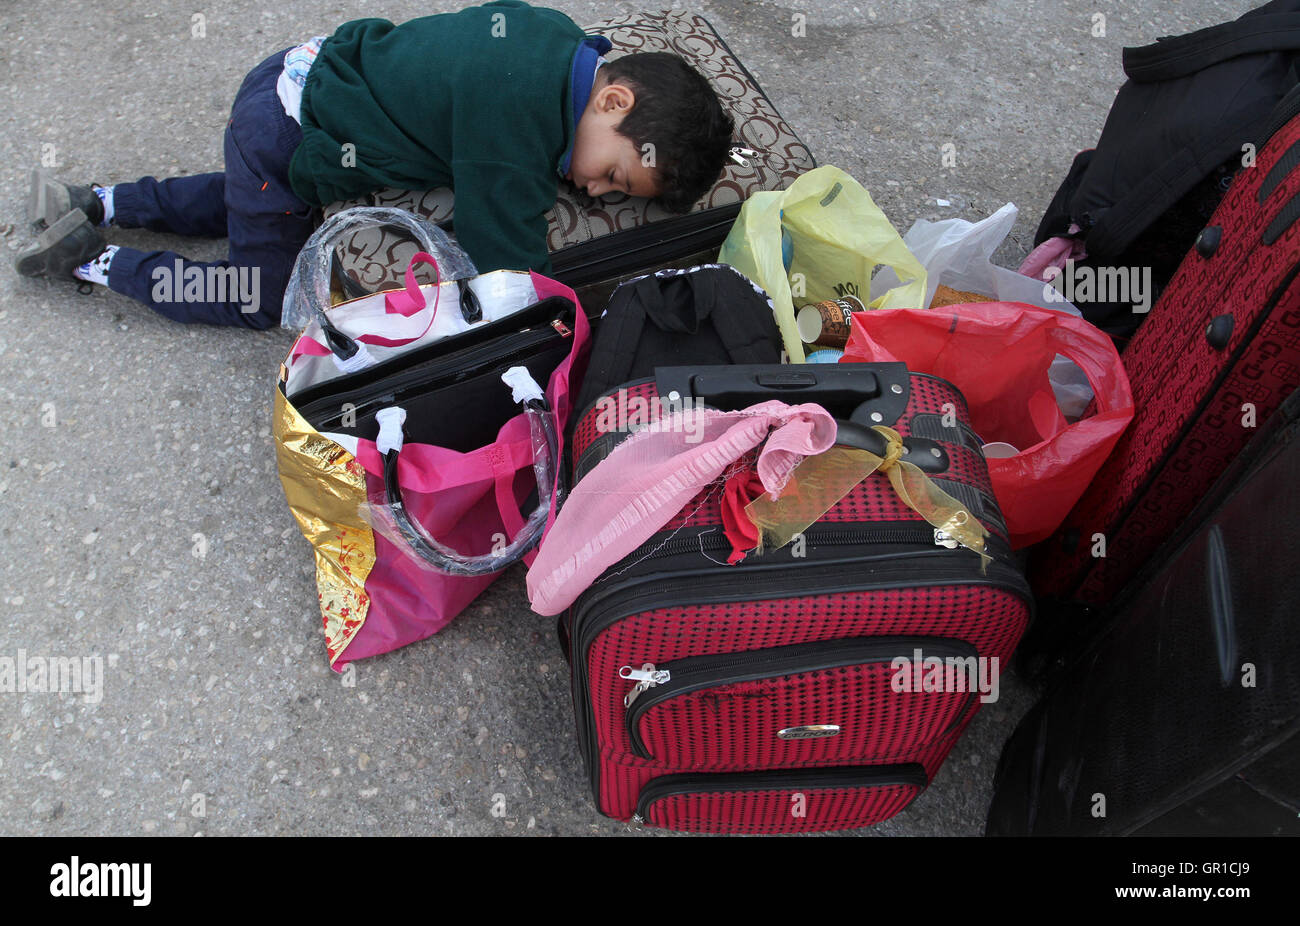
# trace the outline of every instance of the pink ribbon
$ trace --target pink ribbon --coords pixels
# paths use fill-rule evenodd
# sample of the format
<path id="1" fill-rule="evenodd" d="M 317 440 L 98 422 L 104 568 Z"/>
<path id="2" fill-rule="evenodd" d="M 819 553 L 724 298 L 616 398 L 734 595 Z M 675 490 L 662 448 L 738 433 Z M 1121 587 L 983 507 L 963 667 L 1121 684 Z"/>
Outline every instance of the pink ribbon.
<path id="1" fill-rule="evenodd" d="M 672 519 L 696 495 L 723 475 L 731 465 L 761 444 L 756 469 L 764 489 L 777 499 L 797 465 L 806 457 L 826 451 L 834 444 L 837 429 L 833 417 L 817 404 L 791 406 L 771 400 L 734 413 L 699 409 L 680 411 L 631 436 L 586 475 L 571 494 L 546 537 L 527 576 L 527 589 L 533 610 L 546 616 L 560 613 L 610 567 L 635 550 Z"/>
<path id="2" fill-rule="evenodd" d="M 404 273 L 405 289 L 386 292 L 385 297 L 386 312 L 400 314 L 406 318 L 426 307 L 426 299 L 415 277 L 414 270 L 416 263 L 430 264 L 434 269 L 435 302 L 431 314 L 430 325 L 436 312 L 440 295 L 440 273 L 436 260 L 432 255 L 421 251 L 413 256 Z"/>

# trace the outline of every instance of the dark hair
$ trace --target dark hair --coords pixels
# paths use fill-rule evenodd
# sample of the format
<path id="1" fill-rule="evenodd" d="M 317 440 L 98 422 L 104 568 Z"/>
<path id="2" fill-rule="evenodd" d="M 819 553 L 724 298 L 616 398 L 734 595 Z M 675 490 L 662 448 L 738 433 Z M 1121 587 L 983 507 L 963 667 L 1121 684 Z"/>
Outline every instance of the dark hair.
<path id="1" fill-rule="evenodd" d="M 635 95 L 635 104 L 615 129 L 631 141 L 640 152 L 646 143 L 654 144 L 655 167 L 661 191 L 656 201 L 671 212 L 687 212 L 717 181 L 728 156 L 734 123 L 722 106 L 707 80 L 676 54 L 657 52 L 628 54 L 604 64 L 600 70 L 607 83 L 627 85 Z"/>

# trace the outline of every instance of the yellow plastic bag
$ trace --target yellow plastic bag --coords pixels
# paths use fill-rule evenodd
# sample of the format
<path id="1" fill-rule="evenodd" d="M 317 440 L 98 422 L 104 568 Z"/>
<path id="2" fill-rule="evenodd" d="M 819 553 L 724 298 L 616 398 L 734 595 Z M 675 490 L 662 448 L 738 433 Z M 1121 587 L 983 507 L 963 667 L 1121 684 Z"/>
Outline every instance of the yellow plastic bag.
<path id="1" fill-rule="evenodd" d="M 864 187 L 841 169 L 825 165 L 799 177 L 784 191 L 754 193 L 745 203 L 721 250 L 719 260 L 736 268 L 760 285 L 771 296 L 785 347 L 791 362 L 804 362 L 804 348 L 795 323 L 795 307 L 852 294 L 870 308 L 924 308 L 926 272 Z M 902 283 L 868 304 L 871 276 L 877 265 L 892 267 Z M 788 274 L 782 258 L 782 226 L 793 244 Z"/>

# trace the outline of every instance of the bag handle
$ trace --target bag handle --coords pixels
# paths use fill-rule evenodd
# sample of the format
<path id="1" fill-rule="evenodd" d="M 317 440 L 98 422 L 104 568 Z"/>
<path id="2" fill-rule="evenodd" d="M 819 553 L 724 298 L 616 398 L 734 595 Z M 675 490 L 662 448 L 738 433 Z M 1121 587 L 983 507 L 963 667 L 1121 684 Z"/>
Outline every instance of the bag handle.
<path id="1" fill-rule="evenodd" d="M 710 367 L 661 366 L 655 369 L 656 384 L 660 396 L 693 399 L 720 410 L 731 411 L 774 399 L 790 404 L 816 403 L 843 418 L 848 418 L 867 426 L 895 423 L 907 409 L 910 392 L 910 375 L 904 363 L 871 363 L 805 364 L 740 364 Z"/>
<path id="2" fill-rule="evenodd" d="M 441 294 L 441 272 L 437 259 L 431 254 L 421 251 L 412 257 L 405 272 L 403 289 L 386 292 L 384 296 L 386 313 L 409 317 L 428 307 L 426 296 L 414 274 L 415 266 L 421 262 L 434 268 L 434 301 L 425 330 L 411 337 L 395 339 L 374 335 L 349 336 L 333 325 L 327 314 L 322 313 L 317 321 L 324 337 L 325 344 L 304 334 L 291 353 L 288 362 L 291 366 L 298 357 L 307 354 L 319 356 L 332 353 L 343 372 L 351 372 L 369 365 L 372 361 L 362 345 L 367 344 L 388 347 L 399 347 L 419 340 L 427 334 L 436 318 Z M 468 321 L 471 311 L 465 309 L 464 295 L 473 295 L 466 285 L 467 280 L 460 280 L 463 309 Z M 477 318 L 481 318 L 481 310 L 475 296 L 472 305 Z"/>
<path id="3" fill-rule="evenodd" d="M 381 426 L 376 446 L 384 462 L 384 504 L 371 506 L 372 512 L 380 514 L 392 529 L 390 539 L 401 541 L 406 553 L 434 571 L 451 576 L 475 576 L 495 573 L 520 560 L 540 543 L 553 507 L 558 505 L 563 489 L 558 479 L 559 441 L 551 409 L 540 387 L 524 367 L 512 367 L 502 375 L 503 381 L 512 388 L 515 401 L 521 404 L 528 416 L 534 452 L 533 470 L 537 478 L 538 503 L 506 548 L 482 555 L 466 555 L 442 545 L 411 517 L 405 504 L 398 474 L 398 462 L 403 439 L 404 410 L 398 407 L 385 408 L 375 414 Z M 505 504 L 502 491 L 497 493 L 499 509 Z M 519 513 L 515 510 L 512 518 L 519 520 Z M 503 519 L 511 519 L 502 509 Z"/>
<path id="4" fill-rule="evenodd" d="M 365 353 L 358 341 L 338 331 L 327 318 L 326 310 L 330 305 L 330 281 L 336 246 L 345 238 L 364 228 L 386 226 L 406 229 L 415 239 L 421 252 L 436 257 L 441 279 L 460 280 L 476 277 L 477 271 L 469 257 L 444 231 L 422 217 L 392 207 L 354 207 L 339 212 L 327 219 L 309 238 L 299 253 L 284 296 L 281 326 L 301 328 L 316 320 L 325 333 L 326 345 L 321 345 L 341 363 L 361 363 L 357 358 Z"/>

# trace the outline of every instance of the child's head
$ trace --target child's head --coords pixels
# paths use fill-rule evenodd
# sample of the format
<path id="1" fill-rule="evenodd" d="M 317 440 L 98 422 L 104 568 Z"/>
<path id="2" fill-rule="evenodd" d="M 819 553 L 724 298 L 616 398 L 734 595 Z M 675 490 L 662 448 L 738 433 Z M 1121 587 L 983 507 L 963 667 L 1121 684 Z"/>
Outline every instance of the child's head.
<path id="1" fill-rule="evenodd" d="M 628 54 L 602 66 L 577 127 L 569 177 L 594 197 L 613 191 L 654 198 L 670 211 L 684 212 L 714 185 L 726 161 L 734 124 L 705 78 L 678 56 L 667 53 Z"/>

